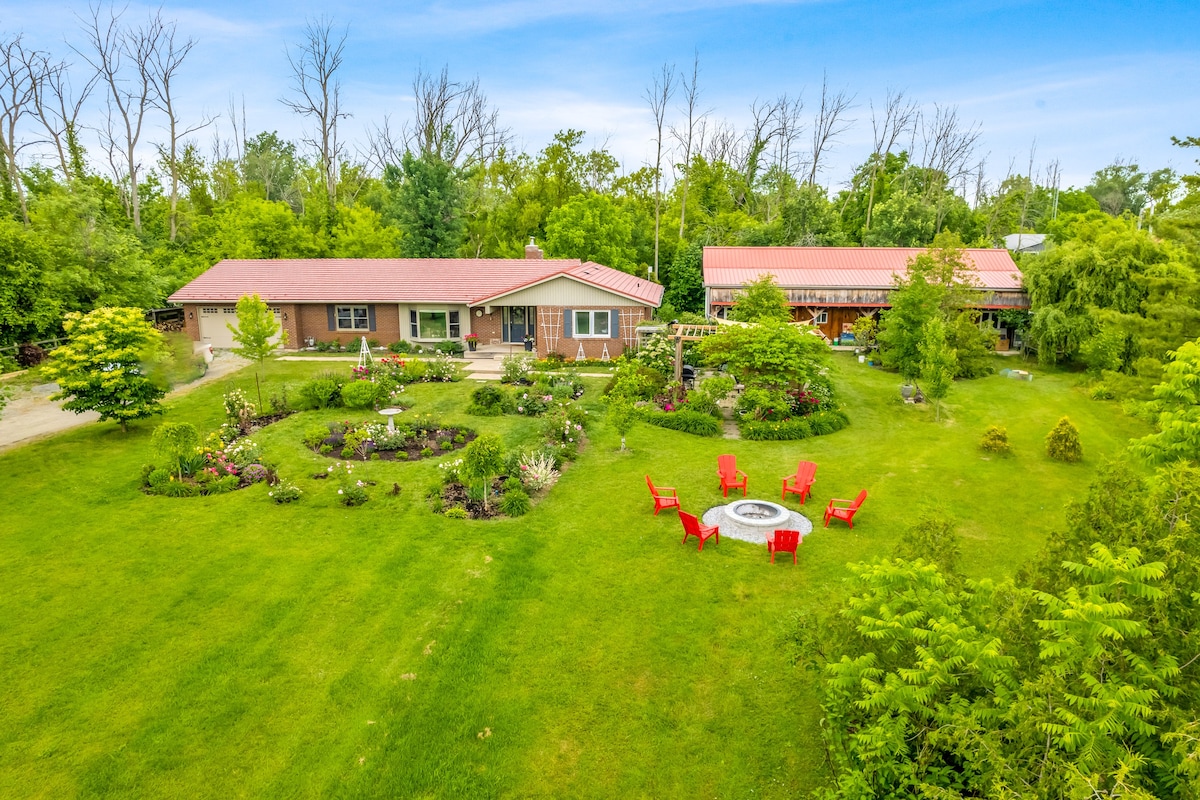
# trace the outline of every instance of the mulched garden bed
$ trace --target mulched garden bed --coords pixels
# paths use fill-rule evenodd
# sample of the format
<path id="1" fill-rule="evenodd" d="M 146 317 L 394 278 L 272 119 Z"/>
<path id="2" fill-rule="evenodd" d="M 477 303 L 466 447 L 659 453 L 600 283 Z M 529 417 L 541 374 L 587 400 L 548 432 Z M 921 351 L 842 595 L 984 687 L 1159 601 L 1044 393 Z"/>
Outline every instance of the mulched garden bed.
<path id="1" fill-rule="evenodd" d="M 500 509 L 500 504 L 503 485 L 508 476 L 502 476 L 493 480 L 490 489 L 491 493 L 487 510 L 484 509 L 482 501 L 470 499 L 468 488 L 461 483 L 453 482 L 442 487 L 441 498 L 445 507 L 458 506 L 465 507 L 470 519 L 490 519 L 504 516 Z"/>

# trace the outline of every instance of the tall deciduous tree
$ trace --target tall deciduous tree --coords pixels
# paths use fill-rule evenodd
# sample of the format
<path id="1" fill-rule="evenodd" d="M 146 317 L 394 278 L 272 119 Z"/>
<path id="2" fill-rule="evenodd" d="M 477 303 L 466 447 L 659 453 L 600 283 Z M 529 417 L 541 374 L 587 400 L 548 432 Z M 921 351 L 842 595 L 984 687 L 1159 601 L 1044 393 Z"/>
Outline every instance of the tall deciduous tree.
<path id="1" fill-rule="evenodd" d="M 729 312 L 730 319 L 743 322 L 761 322 L 770 321 L 787 322 L 791 320 L 791 314 L 786 295 L 776 284 L 773 275 L 767 274 L 749 283 L 734 296 L 734 304 Z"/>
<path id="2" fill-rule="evenodd" d="M 157 15 L 153 22 L 162 28 L 157 37 L 158 44 L 149 55 L 147 66 L 150 82 L 154 91 L 153 104 L 167 116 L 168 136 L 167 145 L 159 147 L 170 181 L 168 224 L 170 241 L 175 241 L 178 233 L 178 206 L 181 177 L 180 152 L 182 140 L 212 123 L 212 118 L 207 117 L 191 125 L 182 123 L 179 116 L 173 82 L 196 41 L 190 38 L 176 39 L 176 23 L 164 22 Z"/>
<path id="3" fill-rule="evenodd" d="M 66 316 L 63 327 L 70 338 L 68 343 L 55 350 L 44 369 L 47 376 L 59 384 L 60 390 L 52 399 L 64 399 L 63 408 L 78 413 L 89 411 L 99 412 L 101 420 L 115 420 L 127 431 L 127 422 L 163 413 L 160 402 L 166 390 L 151 379 L 148 366 L 159 357 L 162 347 L 162 336 L 144 319 L 141 309 L 133 308 L 99 308 L 85 315 L 71 313 Z"/>
<path id="4" fill-rule="evenodd" d="M 593 261 L 630 273 L 638 272 L 632 245 L 632 227 L 627 215 L 613 200 L 602 194 L 588 193 L 573 197 L 565 204 L 551 213 L 546 226 L 546 249 L 552 256 L 578 258 L 584 261 Z"/>
<path id="5" fill-rule="evenodd" d="M 323 18 L 307 22 L 302 40 L 295 50 L 289 50 L 288 59 L 292 70 L 293 96 L 281 101 L 294 112 L 310 120 L 316 128 L 306 141 L 316 150 L 320 172 L 327 200 L 327 213 L 331 221 L 336 204 L 338 169 L 343 152 L 343 145 L 339 137 L 338 123 L 351 115 L 341 109 L 341 86 L 339 71 L 343 63 L 347 30 L 337 31 L 331 19 Z"/>
<path id="6" fill-rule="evenodd" d="M 46 282 L 51 256 L 41 237 L 12 219 L 0 218 L 0 345 L 8 345 L 30 340 L 50 331 L 57 325 L 61 311 L 58 299 Z"/>
<path id="7" fill-rule="evenodd" d="M 136 231 L 141 232 L 141 164 L 138 147 L 148 114 L 155 105 L 156 96 L 153 78 L 153 65 L 163 46 L 166 27 L 159 12 L 153 13 L 143 27 L 127 27 L 120 21 L 126 10 L 117 11 L 110 5 L 97 4 L 91 8 L 90 18 L 84 21 L 84 31 L 88 39 L 88 50 L 78 51 L 97 72 L 108 91 L 108 114 L 106 127 L 102 134 L 117 183 L 126 182 L 124 198 L 128 215 Z"/>
<path id="8" fill-rule="evenodd" d="M 653 275 L 657 280 L 659 272 L 659 256 L 662 191 L 661 187 L 664 146 L 664 134 L 666 111 L 675 90 L 676 75 L 674 66 L 663 63 L 659 73 L 654 76 L 650 85 L 645 91 L 645 98 L 651 110 L 655 128 L 655 156 L 654 169 L 655 181 L 654 254 Z"/>
<path id="9" fill-rule="evenodd" d="M 664 294 L 664 302 L 669 304 L 677 310 L 696 313 L 704 313 L 704 294 L 702 268 L 703 248 L 698 243 L 678 248 L 669 272 L 670 282 Z"/>
<path id="10" fill-rule="evenodd" d="M 883 314 L 878 340 L 881 356 L 885 365 L 897 369 L 905 380 L 912 382 L 921 376 L 921 345 L 925 337 L 925 324 L 936 318 L 943 321 L 966 304 L 968 288 L 975 282 L 973 271 L 964 258 L 961 243 L 954 234 L 940 236 L 935 246 L 911 260 L 906 275 L 895 277 L 895 288 L 889 295 L 890 310 Z"/>

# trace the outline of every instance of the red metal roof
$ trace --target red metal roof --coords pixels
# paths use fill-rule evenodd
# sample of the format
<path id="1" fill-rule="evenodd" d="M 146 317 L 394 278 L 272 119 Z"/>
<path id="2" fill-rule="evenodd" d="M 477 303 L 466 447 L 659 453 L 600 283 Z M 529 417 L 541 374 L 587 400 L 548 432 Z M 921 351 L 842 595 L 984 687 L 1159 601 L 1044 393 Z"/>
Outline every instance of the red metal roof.
<path id="1" fill-rule="evenodd" d="M 781 288 L 892 288 L 894 275 L 904 275 L 911 259 L 924 252 L 924 248 L 846 247 L 705 247 L 703 253 L 704 285 L 716 287 L 740 287 L 770 273 Z M 964 249 L 965 260 L 974 265 L 981 288 L 996 291 L 1018 291 L 1022 288 L 1020 271 L 1007 249 Z"/>
<path id="2" fill-rule="evenodd" d="M 446 302 L 474 305 L 521 287 L 563 275 L 656 307 L 661 302 L 663 286 L 606 266 L 569 259 L 428 259 L 290 259 L 222 260 L 168 298 L 171 302 L 233 302 L 245 295 L 255 293 L 272 302 Z"/>

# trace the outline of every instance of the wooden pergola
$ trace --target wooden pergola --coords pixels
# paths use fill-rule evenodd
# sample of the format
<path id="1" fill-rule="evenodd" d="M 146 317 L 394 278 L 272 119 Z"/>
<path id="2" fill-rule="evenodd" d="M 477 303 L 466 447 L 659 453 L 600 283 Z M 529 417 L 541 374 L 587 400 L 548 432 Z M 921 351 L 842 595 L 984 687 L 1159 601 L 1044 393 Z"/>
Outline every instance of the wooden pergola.
<path id="1" fill-rule="evenodd" d="M 675 344 L 674 373 L 674 382 L 682 382 L 682 353 L 684 341 L 698 341 L 719 331 L 721 326 L 717 325 L 699 325 L 675 323 L 670 326 L 670 335 L 673 339 Z"/>

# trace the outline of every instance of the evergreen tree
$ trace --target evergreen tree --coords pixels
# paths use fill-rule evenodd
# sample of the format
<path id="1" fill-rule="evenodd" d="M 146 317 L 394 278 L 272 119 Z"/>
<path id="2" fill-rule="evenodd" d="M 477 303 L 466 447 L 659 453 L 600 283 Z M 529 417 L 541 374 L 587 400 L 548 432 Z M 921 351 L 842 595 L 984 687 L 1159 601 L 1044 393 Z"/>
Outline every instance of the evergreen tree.
<path id="1" fill-rule="evenodd" d="M 427 153 L 418 156 L 406 151 L 399 168 L 389 165 L 385 170 L 385 183 L 393 196 L 384 218 L 396 220 L 403 232 L 400 247 L 401 256 L 411 258 L 447 258 L 457 256 L 464 240 L 465 228 L 463 213 L 464 194 L 461 176 L 456 168 L 435 154 Z"/>

